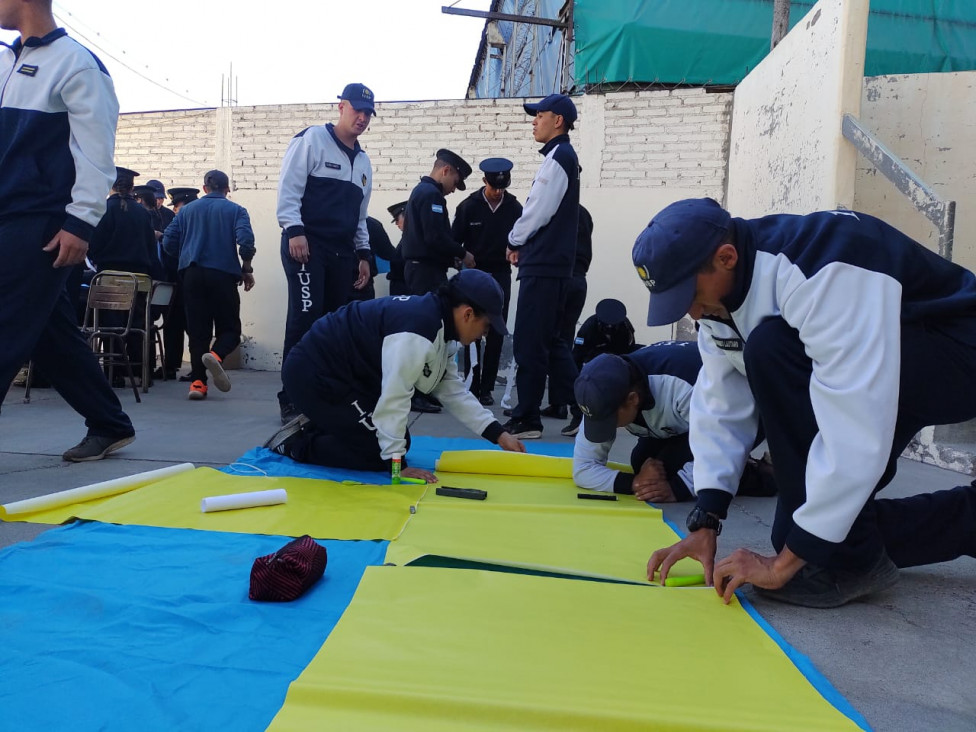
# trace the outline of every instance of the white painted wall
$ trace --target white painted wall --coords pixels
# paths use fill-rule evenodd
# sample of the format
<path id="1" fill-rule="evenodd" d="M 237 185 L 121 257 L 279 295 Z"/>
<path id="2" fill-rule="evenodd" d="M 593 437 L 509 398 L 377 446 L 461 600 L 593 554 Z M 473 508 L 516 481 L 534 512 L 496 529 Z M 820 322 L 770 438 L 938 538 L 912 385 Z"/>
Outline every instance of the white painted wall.
<path id="1" fill-rule="evenodd" d="M 953 260 L 970 269 L 976 268 L 976 72 L 966 72 L 872 77 L 865 79 L 860 121 L 942 197 L 957 202 Z M 912 206 L 906 197 L 902 194 L 864 158 L 860 156 L 857 167 L 854 208 L 879 216 L 934 251 L 938 251 L 938 235 L 933 225 Z"/>
<path id="2" fill-rule="evenodd" d="M 868 0 L 821 0 L 735 90 L 730 151 L 727 208 L 736 216 L 753 217 L 774 213 L 802 213 L 853 205 L 856 152 L 842 137 L 841 124 L 844 113 L 859 114 L 869 5 Z"/>

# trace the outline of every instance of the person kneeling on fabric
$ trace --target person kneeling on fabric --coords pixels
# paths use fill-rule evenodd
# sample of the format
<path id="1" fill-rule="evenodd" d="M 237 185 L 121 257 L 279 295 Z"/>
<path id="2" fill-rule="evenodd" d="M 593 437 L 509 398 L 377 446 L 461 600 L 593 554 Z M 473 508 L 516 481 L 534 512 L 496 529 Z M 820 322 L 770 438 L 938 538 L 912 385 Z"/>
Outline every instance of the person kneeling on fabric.
<path id="1" fill-rule="evenodd" d="M 692 477 L 693 459 L 688 437 L 691 397 L 702 362 L 697 343 L 690 341 L 665 341 L 645 347 L 627 355 L 600 354 L 585 365 L 575 384 L 575 395 L 583 415 L 582 429 L 577 433 L 573 454 L 573 478 L 579 487 L 591 490 L 635 495 L 638 500 L 659 503 L 692 500 L 696 495 Z M 737 493 L 746 496 L 773 496 L 776 492 L 771 466 L 763 462 L 749 459 L 742 474 Z M 608 458 L 619 426 L 639 437 L 630 458 L 634 475 L 607 467 Z"/>
<path id="2" fill-rule="evenodd" d="M 477 434 L 509 451 L 526 452 L 523 443 L 503 430 L 491 411 L 482 406 L 459 378 L 455 356 L 459 349 L 483 337 L 490 327 L 505 335 L 502 290 L 489 274 L 468 268 L 454 276 L 436 292 L 418 296 L 399 296 L 352 303 L 319 319 L 291 351 L 282 368 L 282 382 L 301 415 L 284 426 L 264 446 L 299 462 L 370 471 L 390 470 L 393 456 L 403 456 L 401 475 L 436 482 L 436 476 L 425 470 L 407 467 L 406 455 L 410 441 L 408 426 L 411 399 L 416 391 L 434 396 L 460 421 Z"/>

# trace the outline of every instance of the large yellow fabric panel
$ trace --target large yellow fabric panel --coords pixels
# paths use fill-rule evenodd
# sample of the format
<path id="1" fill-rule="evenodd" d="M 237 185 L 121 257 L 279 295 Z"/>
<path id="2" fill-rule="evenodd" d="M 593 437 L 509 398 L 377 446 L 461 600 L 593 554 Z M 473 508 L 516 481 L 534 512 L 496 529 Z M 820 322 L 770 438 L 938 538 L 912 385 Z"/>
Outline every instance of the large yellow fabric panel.
<path id="1" fill-rule="evenodd" d="M 247 533 L 298 536 L 305 534 L 324 539 L 392 539 L 399 535 L 410 515 L 411 506 L 416 506 L 427 487 L 403 484 L 398 486 L 346 485 L 330 481 L 301 478 L 233 476 L 210 468 L 198 468 L 117 496 L 90 504 L 80 504 L 60 510 L 64 516 L 113 523 Z M 200 504 L 203 497 L 276 489 L 286 489 L 288 496 L 287 504 L 202 514 Z M 49 517 L 38 514 L 29 519 L 45 522 Z"/>
<path id="2" fill-rule="evenodd" d="M 679 537 L 663 522 L 661 512 L 629 496 L 621 496 L 614 502 L 580 500 L 571 479 L 437 473 L 442 483 L 456 487 L 484 489 L 489 495 L 483 502 L 440 496 L 430 489 L 398 540 L 388 546 L 386 560 L 399 566 L 430 555 L 560 573 L 633 582 L 646 583 L 646 562 L 654 548 L 674 543 Z M 676 578 L 702 574 L 702 566 L 688 558 L 679 562 L 671 572 Z"/>
<path id="3" fill-rule="evenodd" d="M 726 607 L 711 589 L 663 589 L 477 571 L 427 568 L 368 567 L 353 601 L 316 657 L 289 689 L 286 701 L 268 729 L 279 732 L 317 729 L 416 732 L 571 730 L 610 732 L 635 730 L 792 730 L 850 730 L 858 728 L 819 694 L 766 633 L 735 603 Z"/>
<path id="4" fill-rule="evenodd" d="M 572 478 L 572 459 L 560 457 L 492 450 L 470 450 L 466 451 L 445 451 L 437 462 L 437 471 L 456 473 L 477 473 L 501 475 L 560 478 Z M 630 466 L 610 462 L 610 468 L 632 473 Z"/>

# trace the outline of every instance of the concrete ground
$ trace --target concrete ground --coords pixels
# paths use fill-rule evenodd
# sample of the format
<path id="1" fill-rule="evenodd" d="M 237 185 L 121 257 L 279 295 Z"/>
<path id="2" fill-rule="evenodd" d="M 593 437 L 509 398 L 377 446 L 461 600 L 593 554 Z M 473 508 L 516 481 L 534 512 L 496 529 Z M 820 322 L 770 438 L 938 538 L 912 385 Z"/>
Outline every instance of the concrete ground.
<path id="1" fill-rule="evenodd" d="M 976 634 L 976 560 L 965 558 L 945 564 L 902 571 L 898 586 L 874 598 L 836 610 L 819 611 L 774 604 L 745 591 L 761 614 L 798 650 L 806 656 L 877 730 L 976 730 L 976 655 L 973 651 Z M 105 461 L 79 464 L 64 463 L 59 455 L 84 435 L 84 422 L 49 389 L 34 390 L 31 404 L 22 404 L 23 388 L 11 387 L 0 414 L 0 503 L 58 491 L 181 462 L 222 467 L 267 438 L 277 427 L 277 372 L 232 371 L 233 390 L 225 395 L 213 390 L 207 402 L 186 401 L 187 384 L 161 381 L 136 405 L 130 391 L 117 391 L 137 430 L 137 441 Z M 774 500 L 753 498 L 736 501 L 720 542 L 720 555 L 740 546 L 766 551 Z M 971 477 L 903 460 L 896 480 L 885 491 L 886 496 L 908 495 L 968 483 Z M 415 433 L 437 436 L 468 435 L 465 429 L 449 415 L 422 415 L 412 428 Z M 0 523 L 0 546 L 29 540 L 51 527 L 23 523 Z M 682 526 L 688 505 L 666 506 L 665 515 Z M 546 421 L 545 440 L 569 441 L 558 434 L 563 422 Z M 619 438 L 612 458 L 627 459 L 631 441 Z M 647 555 L 633 558 L 645 563 Z"/>

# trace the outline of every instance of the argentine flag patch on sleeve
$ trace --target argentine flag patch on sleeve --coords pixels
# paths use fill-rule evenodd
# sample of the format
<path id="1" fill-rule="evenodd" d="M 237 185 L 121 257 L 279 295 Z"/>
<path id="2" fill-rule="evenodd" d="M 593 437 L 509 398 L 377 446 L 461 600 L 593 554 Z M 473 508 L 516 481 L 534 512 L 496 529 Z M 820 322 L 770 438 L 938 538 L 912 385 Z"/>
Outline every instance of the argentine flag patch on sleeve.
<path id="1" fill-rule="evenodd" d="M 439 204 L 432 204 L 432 211 L 439 214 L 443 213 L 443 206 Z"/>

